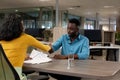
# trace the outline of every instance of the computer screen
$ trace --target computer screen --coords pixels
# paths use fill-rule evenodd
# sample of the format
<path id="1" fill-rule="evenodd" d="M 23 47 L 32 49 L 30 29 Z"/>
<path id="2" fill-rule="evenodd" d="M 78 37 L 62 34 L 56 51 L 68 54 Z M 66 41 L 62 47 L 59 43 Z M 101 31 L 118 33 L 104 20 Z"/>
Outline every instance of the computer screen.
<path id="1" fill-rule="evenodd" d="M 88 38 L 90 42 L 101 42 L 102 40 L 102 34 L 101 30 L 84 30 L 84 35 Z"/>
<path id="2" fill-rule="evenodd" d="M 36 28 L 27 28 L 25 29 L 25 33 L 26 33 L 35 37 L 39 37 L 44 38 L 44 36 L 43 31 L 46 29 Z"/>

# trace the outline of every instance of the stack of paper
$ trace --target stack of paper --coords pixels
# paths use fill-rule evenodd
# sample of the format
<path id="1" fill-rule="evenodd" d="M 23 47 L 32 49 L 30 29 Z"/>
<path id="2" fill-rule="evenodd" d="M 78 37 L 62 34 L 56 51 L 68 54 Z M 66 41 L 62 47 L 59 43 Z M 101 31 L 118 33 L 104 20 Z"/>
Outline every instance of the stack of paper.
<path id="1" fill-rule="evenodd" d="M 33 59 L 24 61 L 24 63 L 27 63 L 36 64 L 48 62 L 53 60 L 49 58 L 48 55 L 42 52 L 35 50 L 33 50 L 30 55 L 30 57 Z"/>

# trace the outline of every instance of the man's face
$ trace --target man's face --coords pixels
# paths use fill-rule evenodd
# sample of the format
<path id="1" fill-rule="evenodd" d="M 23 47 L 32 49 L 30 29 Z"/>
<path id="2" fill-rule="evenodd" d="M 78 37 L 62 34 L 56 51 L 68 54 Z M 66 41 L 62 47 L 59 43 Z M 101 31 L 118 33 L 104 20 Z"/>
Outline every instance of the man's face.
<path id="1" fill-rule="evenodd" d="M 69 36 L 72 38 L 76 37 L 78 35 L 78 31 L 79 31 L 76 25 L 77 24 L 72 23 L 68 23 L 67 31 Z"/>

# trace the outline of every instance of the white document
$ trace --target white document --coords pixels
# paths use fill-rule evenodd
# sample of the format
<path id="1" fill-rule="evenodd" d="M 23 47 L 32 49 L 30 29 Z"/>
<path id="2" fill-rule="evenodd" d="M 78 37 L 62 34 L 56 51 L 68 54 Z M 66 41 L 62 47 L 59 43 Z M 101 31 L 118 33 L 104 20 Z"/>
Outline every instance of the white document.
<path id="1" fill-rule="evenodd" d="M 48 57 L 48 55 L 44 53 L 33 49 L 33 50 L 30 55 L 30 57 L 33 59 L 24 61 L 24 63 L 25 63 L 38 64 L 52 61 L 52 59 Z"/>

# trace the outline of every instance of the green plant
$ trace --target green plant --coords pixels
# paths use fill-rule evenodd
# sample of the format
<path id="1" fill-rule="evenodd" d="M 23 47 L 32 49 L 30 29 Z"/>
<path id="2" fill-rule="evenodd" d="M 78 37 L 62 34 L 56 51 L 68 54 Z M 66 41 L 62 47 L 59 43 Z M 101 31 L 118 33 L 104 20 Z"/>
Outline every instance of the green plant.
<path id="1" fill-rule="evenodd" d="M 43 31 L 44 36 L 44 40 L 47 41 L 49 41 L 49 38 L 52 37 L 53 37 L 53 35 L 51 30 L 48 29 Z"/>
<path id="2" fill-rule="evenodd" d="M 120 32 L 116 32 L 115 36 L 115 40 L 118 41 L 120 41 Z"/>

